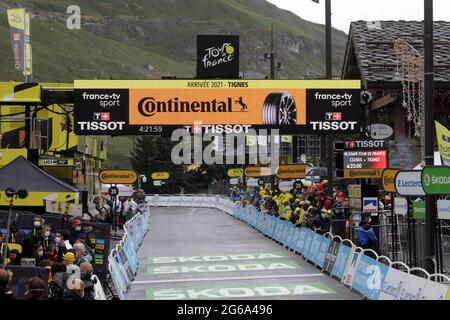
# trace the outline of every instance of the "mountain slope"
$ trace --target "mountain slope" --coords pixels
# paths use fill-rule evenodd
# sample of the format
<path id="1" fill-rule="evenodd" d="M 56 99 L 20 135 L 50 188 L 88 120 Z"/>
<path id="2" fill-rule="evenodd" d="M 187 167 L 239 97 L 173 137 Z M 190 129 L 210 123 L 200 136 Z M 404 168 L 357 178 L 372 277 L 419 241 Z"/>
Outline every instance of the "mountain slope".
<path id="1" fill-rule="evenodd" d="M 286 79 L 319 78 L 323 76 L 325 53 L 323 25 L 308 22 L 263 0 L 95 0 L 3 0 L 0 4 L 0 45 L 4 50 L 0 64 L 0 80 L 23 80 L 22 76 L 13 70 L 13 60 L 6 15 L 6 8 L 24 6 L 32 13 L 31 29 L 33 46 L 34 81 L 72 81 L 76 79 L 157 79 L 164 75 L 174 75 L 187 78 L 195 76 L 196 34 L 240 34 L 241 71 L 245 71 L 245 78 L 263 78 L 269 74 L 268 63 L 262 59 L 265 53 L 270 51 L 270 30 L 272 22 L 274 29 L 274 49 L 276 60 L 282 62 L 283 70 L 275 74 L 277 78 Z M 333 29 L 333 74 L 339 75 L 346 42 L 346 34 Z M 73 4 L 80 5 L 82 17 L 81 31 L 66 29 L 67 7 Z M 112 158 L 111 164 L 125 166 L 123 152 L 120 161 Z M 129 145 L 114 146 L 111 150 L 126 152 Z M 113 145 L 117 140 L 123 143 L 123 139 L 111 139 Z"/>

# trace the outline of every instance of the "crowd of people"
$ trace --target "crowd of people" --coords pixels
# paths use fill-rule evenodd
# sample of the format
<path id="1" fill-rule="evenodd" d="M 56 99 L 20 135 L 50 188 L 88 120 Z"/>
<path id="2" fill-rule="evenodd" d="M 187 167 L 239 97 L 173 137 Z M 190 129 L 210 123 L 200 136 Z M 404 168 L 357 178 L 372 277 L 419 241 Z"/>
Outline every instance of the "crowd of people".
<path id="1" fill-rule="evenodd" d="M 317 183 L 312 183 L 307 187 L 300 184 L 288 191 L 286 190 L 282 191 L 276 183 L 272 186 L 271 184 L 265 184 L 264 186 L 243 188 L 239 185 L 230 189 L 230 198 L 234 201 L 238 201 L 244 206 L 251 205 L 257 208 L 262 212 L 276 217 L 280 219 L 289 221 L 297 227 L 303 226 L 312 229 L 320 234 L 324 234 L 330 232 L 334 235 L 338 235 L 343 238 L 349 238 L 350 218 L 351 213 L 349 209 L 347 197 L 345 191 L 333 190 L 333 197 L 328 196 L 328 184 L 327 179 Z M 373 229 L 370 224 L 370 216 L 364 216 L 356 230 L 360 247 L 373 249 L 378 253 L 378 240 Z"/>
<path id="2" fill-rule="evenodd" d="M 69 227 L 61 230 L 53 230 L 51 225 L 45 222 L 43 216 L 38 214 L 33 217 L 33 228 L 27 232 L 19 231 L 17 225 L 13 222 L 10 227 L 8 246 L 6 244 L 6 229 L 0 229 L 0 265 L 3 265 L 3 254 L 6 249 L 7 265 L 20 266 L 36 266 L 45 268 L 47 272 L 47 286 L 40 277 L 30 277 L 26 285 L 26 294 L 28 299 L 35 300 L 47 299 L 62 300 L 94 300 L 94 287 L 96 279 L 94 275 L 93 246 L 89 238 L 89 227 L 83 225 L 79 218 L 68 218 Z M 145 202 L 145 193 L 141 190 L 136 189 L 130 197 L 117 198 L 114 204 L 112 199 L 99 196 L 94 196 L 91 212 L 83 217 L 87 220 L 112 224 L 119 221 L 122 226 L 140 210 L 139 205 Z M 10 278 L 8 270 L 0 266 L 0 300 L 15 299 L 13 292 L 9 287 Z M 114 219 L 112 208 L 118 220 Z"/>

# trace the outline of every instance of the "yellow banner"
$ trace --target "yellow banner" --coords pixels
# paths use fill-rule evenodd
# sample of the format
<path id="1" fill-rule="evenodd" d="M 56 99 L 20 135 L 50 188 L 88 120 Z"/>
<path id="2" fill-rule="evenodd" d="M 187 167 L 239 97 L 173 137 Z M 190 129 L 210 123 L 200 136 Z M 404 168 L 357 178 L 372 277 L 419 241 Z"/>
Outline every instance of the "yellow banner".
<path id="1" fill-rule="evenodd" d="M 30 22 L 30 14 L 26 12 L 25 17 L 25 65 L 24 76 L 31 76 L 32 74 L 32 47 L 31 43 Z"/>
<path id="2" fill-rule="evenodd" d="M 25 30 L 25 18 L 24 20 L 25 14 L 25 9 L 23 8 L 16 8 L 14 9 L 9 9 L 7 10 L 8 20 L 10 27 L 17 28 L 15 29 Z"/>
<path id="3" fill-rule="evenodd" d="M 435 121 L 435 123 L 437 139 L 439 150 L 443 165 L 450 166 L 450 130 L 449 130 L 439 122 Z"/>
<path id="4" fill-rule="evenodd" d="M 122 170 L 118 169 L 116 170 L 101 170 L 98 177 L 100 181 L 101 182 L 105 184 L 133 184 L 137 179 L 137 173 L 133 170 Z"/>
<path id="5" fill-rule="evenodd" d="M 151 174 L 152 179 L 155 180 L 165 180 L 169 179 L 170 175 L 169 172 L 155 172 Z"/>
<path id="6" fill-rule="evenodd" d="M 368 178 L 381 178 L 382 173 L 383 169 L 344 169 L 344 177 L 345 179 Z"/>
<path id="7" fill-rule="evenodd" d="M 8 82 L 0 82 L 0 102 L 10 102 L 8 103 L 16 102 L 19 104 L 29 102 L 41 102 L 41 88 L 39 84 L 35 83 Z"/>
<path id="8" fill-rule="evenodd" d="M 310 167 L 310 165 L 306 164 L 298 164 L 296 165 L 283 165 L 279 166 L 276 176 L 281 179 L 290 179 L 301 178 L 299 179 L 305 178 L 306 175 L 305 170 L 306 167 Z"/>
<path id="9" fill-rule="evenodd" d="M 231 168 L 233 169 L 228 169 L 227 174 L 228 176 L 233 178 L 234 177 L 242 177 L 243 175 L 243 169 L 241 168 Z"/>
<path id="10" fill-rule="evenodd" d="M 74 201 L 74 203 L 79 203 L 78 193 L 74 192 L 29 192 L 27 198 L 23 199 L 18 198 L 14 200 L 14 206 L 45 206 L 45 198 L 52 198 L 53 201 L 62 202 Z M 4 192 L 0 192 L 0 206 L 9 205 L 9 198 L 6 197 Z"/>
<path id="11" fill-rule="evenodd" d="M 292 144 L 293 138 L 291 135 L 284 135 L 282 136 L 281 137 L 281 142 L 284 142 Z"/>
<path id="12" fill-rule="evenodd" d="M 395 184 L 395 176 L 399 171 L 400 170 L 387 168 L 383 170 L 382 175 L 382 184 L 384 191 L 392 193 L 396 193 Z"/>

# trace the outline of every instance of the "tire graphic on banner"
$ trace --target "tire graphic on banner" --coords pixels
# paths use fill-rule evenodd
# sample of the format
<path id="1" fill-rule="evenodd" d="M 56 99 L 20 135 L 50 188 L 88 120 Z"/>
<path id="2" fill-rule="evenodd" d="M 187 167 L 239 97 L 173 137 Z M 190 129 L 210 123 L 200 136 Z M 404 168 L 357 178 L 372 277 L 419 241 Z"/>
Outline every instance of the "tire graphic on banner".
<path id="1" fill-rule="evenodd" d="M 297 118 L 297 110 L 294 98 L 290 93 L 286 92 L 275 92 L 277 93 L 272 93 L 267 96 L 264 102 L 263 109 L 263 124 L 268 125 L 295 125 Z"/>

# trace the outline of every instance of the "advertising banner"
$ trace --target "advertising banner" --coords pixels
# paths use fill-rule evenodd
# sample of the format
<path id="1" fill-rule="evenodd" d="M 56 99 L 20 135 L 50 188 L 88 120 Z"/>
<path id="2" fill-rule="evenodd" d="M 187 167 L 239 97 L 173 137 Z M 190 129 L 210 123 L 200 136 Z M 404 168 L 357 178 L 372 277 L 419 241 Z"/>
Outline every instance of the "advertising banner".
<path id="1" fill-rule="evenodd" d="M 400 300 L 422 300 L 424 291 L 426 285 L 429 280 L 411 274 L 407 274 L 405 277 L 404 282 L 399 299 Z"/>
<path id="2" fill-rule="evenodd" d="M 292 223 L 288 222 L 289 225 L 288 226 L 286 229 L 285 234 L 284 241 L 283 243 L 289 248 L 293 248 L 293 243 L 294 237 L 296 234 L 296 228 L 295 227 Z"/>
<path id="3" fill-rule="evenodd" d="M 360 261 L 352 284 L 352 288 L 356 290 L 362 294 L 367 298 L 371 300 L 378 300 L 382 289 L 383 284 L 388 273 L 389 267 L 385 265 L 366 255 L 363 255 Z"/>
<path id="4" fill-rule="evenodd" d="M 44 281 L 44 291 L 43 295 L 44 297 L 48 296 L 48 274 L 46 269 L 42 267 L 30 266 L 23 266 L 7 265 L 6 269 L 10 277 L 9 287 L 13 294 L 17 300 L 27 300 L 28 298 L 26 295 L 26 287 L 28 280 L 32 277 L 37 277 Z"/>
<path id="5" fill-rule="evenodd" d="M 438 219 L 443 219 L 450 220 L 450 200 L 437 200 L 437 207 Z"/>
<path id="6" fill-rule="evenodd" d="M 231 168 L 233 169 L 228 169 L 227 172 L 228 177 L 233 178 L 242 177 L 243 175 L 243 169 L 241 168 Z"/>
<path id="7" fill-rule="evenodd" d="M 314 263 L 321 268 L 323 268 L 326 256 L 327 256 L 328 251 L 331 241 L 331 240 L 319 234 L 316 234 L 315 242 L 311 247 L 312 249 L 314 245 L 314 251 L 310 250 L 313 254 L 311 258 L 312 262 Z"/>
<path id="8" fill-rule="evenodd" d="M 291 165 L 280 165 L 278 169 L 276 175 L 279 179 L 301 179 L 305 178 L 306 174 L 305 172 L 305 168 L 311 166 L 308 164 L 295 164 Z"/>
<path id="9" fill-rule="evenodd" d="M 399 270 L 393 268 L 389 268 L 388 273 L 385 279 L 382 290 L 379 296 L 379 300 L 399 300 L 401 295 L 405 279 L 408 274 Z"/>
<path id="10" fill-rule="evenodd" d="M 331 241 L 327 251 L 327 253 L 324 261 L 323 270 L 324 271 L 330 274 L 331 274 L 339 249 L 340 245 L 340 243 L 333 240 L 334 241 Z"/>
<path id="11" fill-rule="evenodd" d="M 358 150 L 356 151 L 344 151 L 343 155 L 344 171 L 344 178 L 360 178 L 361 175 L 365 178 L 381 178 L 382 170 L 386 168 L 387 162 L 387 150 L 374 150 L 370 151 L 366 150 Z"/>
<path id="12" fill-rule="evenodd" d="M 305 243 L 308 236 L 311 231 L 310 229 L 304 227 L 300 227 L 298 230 L 298 234 L 295 245 L 294 246 L 295 251 L 301 254 L 304 252 Z"/>
<path id="13" fill-rule="evenodd" d="M 395 183 L 396 193 L 403 196 L 425 196 L 425 192 L 423 190 L 421 180 L 421 170 L 408 170 L 404 171 L 400 171 L 396 174 L 395 179 Z"/>
<path id="14" fill-rule="evenodd" d="M 378 198 L 376 197 L 364 197 L 362 200 L 362 211 L 365 213 L 377 213 L 378 211 Z"/>
<path id="15" fill-rule="evenodd" d="M 310 255 L 310 248 L 312 243 L 314 239 L 316 234 L 313 230 L 309 229 L 307 236 L 305 240 L 303 249 L 302 254 L 306 259 L 311 260 L 309 259 Z"/>
<path id="16" fill-rule="evenodd" d="M 197 35 L 197 78 L 201 79 L 216 78 L 239 78 L 239 35 Z"/>
<path id="17" fill-rule="evenodd" d="M 154 172 L 151 174 L 151 178 L 154 180 L 165 180 L 169 179 L 170 175 L 169 172 Z"/>
<path id="18" fill-rule="evenodd" d="M 448 292 L 449 292 L 450 288 L 449 285 L 444 284 L 433 281 L 427 281 L 423 294 L 422 300 L 450 300 L 450 296 Z"/>
<path id="19" fill-rule="evenodd" d="M 26 12 L 25 17 L 25 68 L 24 73 L 23 71 L 24 76 L 31 76 L 32 74 L 32 52 L 31 37 L 30 28 L 31 30 L 30 18 L 30 14 Z"/>
<path id="20" fill-rule="evenodd" d="M 413 218 L 416 219 L 425 219 L 426 217 L 426 212 L 425 201 L 421 200 L 417 200 L 419 201 L 413 201 L 412 204 L 412 208 Z"/>
<path id="21" fill-rule="evenodd" d="M 387 168 L 383 170 L 382 175 L 382 183 L 383 189 L 385 192 L 394 193 L 396 192 L 395 185 L 395 176 L 399 171 L 400 170 L 396 169 Z"/>
<path id="22" fill-rule="evenodd" d="M 256 167 L 249 167 L 245 168 L 244 173 L 246 177 L 261 177 L 270 176 L 272 173 L 272 171 L 270 167 L 258 167 L 254 166 Z"/>
<path id="23" fill-rule="evenodd" d="M 116 169 L 114 170 L 101 170 L 99 173 L 98 177 L 101 183 L 108 184 L 133 184 L 137 179 L 137 173 L 133 170 L 126 170 Z"/>
<path id="24" fill-rule="evenodd" d="M 443 165 L 450 166 L 450 130 L 448 130 L 445 126 L 440 123 L 436 121 L 435 120 L 435 125 L 436 131 L 437 141 L 442 162 Z"/>
<path id="25" fill-rule="evenodd" d="M 423 168 L 422 173 L 421 179 L 423 189 L 427 195 L 428 194 L 438 195 L 449 194 L 450 196 L 450 167 L 446 166 L 427 166 Z"/>
<path id="26" fill-rule="evenodd" d="M 345 245 L 341 244 L 340 244 L 336 258 L 335 262 L 332 269 L 331 275 L 341 279 L 343 278 L 347 268 L 347 266 L 350 262 L 350 257 L 353 256 L 354 250 L 355 252 L 355 247 L 349 247 Z"/>
<path id="27" fill-rule="evenodd" d="M 359 95 L 360 81 L 354 80 L 206 80 L 172 80 L 168 81 L 154 80 L 74 80 L 75 134 L 80 135 L 170 135 L 175 127 L 198 132 L 199 128 L 222 134 L 226 128 L 239 126 L 239 132 L 243 133 L 250 128 L 280 129 L 280 133 L 312 133 L 319 134 L 360 132 L 360 100 Z M 237 128 L 230 128 L 231 132 L 238 132 Z"/>
<path id="28" fill-rule="evenodd" d="M 408 212 L 408 203 L 406 198 L 400 197 L 394 197 L 394 213 L 398 215 L 406 215 Z"/>
<path id="29" fill-rule="evenodd" d="M 351 256 L 345 272 L 344 276 L 342 280 L 343 284 L 348 286 L 351 287 L 355 277 L 360 261 L 363 255 L 361 252 L 354 252 Z"/>
<path id="30" fill-rule="evenodd" d="M 26 14 L 24 8 L 17 8 L 15 9 L 8 9 L 7 11 L 8 19 L 10 30 L 11 43 L 13 51 L 15 70 L 25 72 L 25 47 L 26 39 L 25 41 L 26 19 Z"/>

